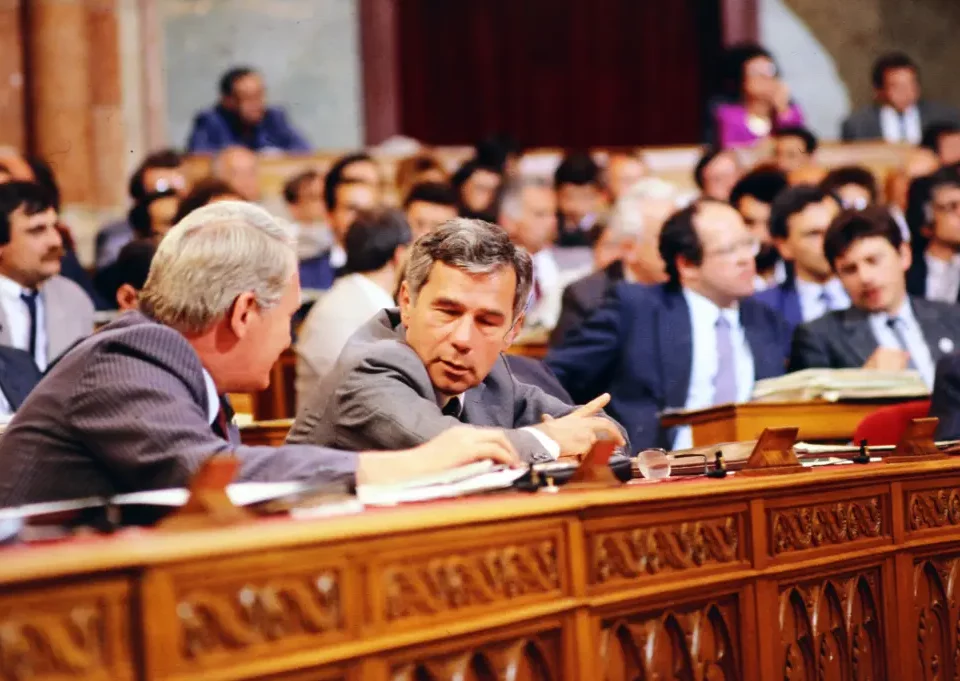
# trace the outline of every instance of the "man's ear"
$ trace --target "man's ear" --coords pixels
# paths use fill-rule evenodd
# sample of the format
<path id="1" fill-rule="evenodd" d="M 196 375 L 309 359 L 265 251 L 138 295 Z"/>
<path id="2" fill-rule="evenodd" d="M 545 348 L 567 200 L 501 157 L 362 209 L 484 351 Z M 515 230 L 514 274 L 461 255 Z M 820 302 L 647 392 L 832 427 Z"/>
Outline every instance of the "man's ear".
<path id="1" fill-rule="evenodd" d="M 793 261 L 795 258 L 793 251 L 786 239 L 774 237 L 773 242 L 776 248 L 784 261 Z"/>
<path id="2" fill-rule="evenodd" d="M 508 331 L 504 337 L 502 351 L 506 351 L 511 346 L 522 329 L 525 321 L 525 312 L 522 312 Z"/>
<path id="3" fill-rule="evenodd" d="M 119 311 L 125 311 L 138 309 L 138 292 L 133 286 L 128 283 L 123 283 L 118 289 L 116 293 L 116 300 Z"/>
<path id="4" fill-rule="evenodd" d="M 901 243 L 899 250 L 900 258 L 903 271 L 905 272 L 910 269 L 912 262 L 912 252 L 910 246 L 906 243 Z"/>
<path id="5" fill-rule="evenodd" d="M 412 312 L 412 304 L 409 286 L 408 282 L 405 280 L 401 282 L 397 300 L 400 309 L 401 321 L 405 326 L 409 327 L 409 319 Z"/>
<path id="6" fill-rule="evenodd" d="M 255 315 L 260 311 L 253 292 L 244 292 L 239 295 L 234 302 L 227 315 L 229 326 L 233 333 L 238 339 L 243 337 L 249 332 L 251 324 Z"/>

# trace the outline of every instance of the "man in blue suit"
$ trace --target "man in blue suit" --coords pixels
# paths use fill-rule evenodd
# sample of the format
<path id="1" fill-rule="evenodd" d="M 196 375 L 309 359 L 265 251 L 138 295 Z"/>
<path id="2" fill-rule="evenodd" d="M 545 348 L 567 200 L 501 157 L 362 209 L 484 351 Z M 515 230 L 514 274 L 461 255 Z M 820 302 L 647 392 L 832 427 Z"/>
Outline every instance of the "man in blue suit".
<path id="1" fill-rule="evenodd" d="M 834 196 L 815 186 L 800 185 L 785 190 L 778 195 L 772 205 L 770 225 L 771 234 L 783 260 L 791 264 L 790 273 L 784 282 L 772 288 L 757 293 L 755 298 L 778 312 L 790 326 L 791 330 L 801 323 L 813 320 L 828 312 L 849 308 L 850 300 L 840 281 L 835 276 L 824 254 L 823 243 L 827 229 L 840 210 L 840 205 Z"/>
<path id="2" fill-rule="evenodd" d="M 658 244 L 669 278 L 668 284 L 650 287 L 626 283 L 618 284 L 602 307 L 547 355 L 546 363 L 578 403 L 607 391 L 612 395 L 607 409 L 626 429 L 635 452 L 651 446 L 679 449 L 691 445 L 690 430 L 667 431 L 658 425 L 661 411 L 671 408 L 701 408 L 716 404 L 750 400 L 755 380 L 783 374 L 790 334 L 785 322 L 771 309 L 749 298 L 754 293 L 755 259 L 759 243 L 748 231 L 741 216 L 727 204 L 712 200 L 701 200 L 667 219 Z"/>

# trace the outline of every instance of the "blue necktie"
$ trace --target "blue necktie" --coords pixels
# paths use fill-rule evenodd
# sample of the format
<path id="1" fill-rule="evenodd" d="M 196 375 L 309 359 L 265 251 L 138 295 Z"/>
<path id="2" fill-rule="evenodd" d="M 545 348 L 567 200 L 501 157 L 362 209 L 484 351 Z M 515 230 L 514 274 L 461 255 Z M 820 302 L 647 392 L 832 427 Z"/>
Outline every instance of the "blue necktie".
<path id="1" fill-rule="evenodd" d="M 37 326 L 37 301 L 38 291 L 31 291 L 29 292 L 22 292 L 20 296 L 28 309 L 29 317 L 29 334 L 28 349 L 31 356 L 36 360 Z"/>
<path id="2" fill-rule="evenodd" d="M 717 370 L 714 380 L 714 404 L 733 403 L 737 401 L 737 391 L 736 370 L 732 335 L 730 322 L 721 314 L 716 322 Z"/>
<path id="3" fill-rule="evenodd" d="M 833 298 L 826 287 L 823 287 L 820 294 L 819 299 L 823 303 L 826 312 L 830 312 L 834 309 L 833 302 Z"/>
<path id="4" fill-rule="evenodd" d="M 898 343 L 902 349 L 910 354 L 910 352 L 902 329 L 903 319 L 892 317 L 887 320 L 887 325 L 893 333 Z M 911 355 L 909 361 L 908 368 L 916 369 L 916 366 Z"/>

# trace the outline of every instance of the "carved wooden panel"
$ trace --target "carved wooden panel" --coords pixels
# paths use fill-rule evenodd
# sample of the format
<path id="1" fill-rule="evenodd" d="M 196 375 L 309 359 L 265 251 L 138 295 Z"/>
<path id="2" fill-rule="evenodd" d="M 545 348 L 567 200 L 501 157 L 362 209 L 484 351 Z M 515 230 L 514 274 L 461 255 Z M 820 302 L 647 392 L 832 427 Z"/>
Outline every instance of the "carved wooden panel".
<path id="1" fill-rule="evenodd" d="M 906 521 L 907 527 L 910 531 L 920 531 L 960 525 L 960 488 L 952 487 L 942 487 L 929 489 L 918 489 L 905 491 L 905 508 L 907 515 Z"/>
<path id="2" fill-rule="evenodd" d="M 555 530 L 526 533 L 481 533 L 476 539 L 445 550 L 436 548 L 437 542 L 428 542 L 429 550 L 410 548 L 389 557 L 380 564 L 376 572 L 377 586 L 381 595 L 381 617 L 388 623 L 425 618 L 459 617 L 469 613 L 502 608 L 536 600 L 545 601 L 562 594 L 563 578 L 559 560 L 565 550 L 565 539 L 559 526 Z"/>
<path id="3" fill-rule="evenodd" d="M 325 550 L 310 550 L 218 561 L 173 569 L 169 577 L 172 590 L 172 612 L 148 611 L 147 617 L 168 617 L 176 624 L 167 630 L 177 639 L 166 648 L 175 652 L 177 660 L 162 660 L 161 665 L 178 668 L 231 666 L 267 653 L 273 654 L 342 641 L 347 636 L 346 609 L 344 603 L 348 570 L 345 562 L 332 557 Z"/>
<path id="4" fill-rule="evenodd" d="M 601 623 L 598 679 L 605 681 L 629 681 L 653 679 L 669 679 L 677 681 L 732 681 L 740 679 L 739 602 L 735 596 L 727 596 L 718 600 L 681 606 L 607 620 Z"/>
<path id="5" fill-rule="evenodd" d="M 593 531 L 588 530 L 589 572 L 590 583 L 594 585 L 607 585 L 653 579 L 665 574 L 734 564 L 744 559 L 743 536 L 744 523 L 742 514 L 736 513 L 676 522 L 655 523 Z"/>
<path id="6" fill-rule="evenodd" d="M 915 607 L 914 618 L 916 629 L 917 653 L 914 657 L 914 677 L 919 681 L 938 679 L 960 679 L 960 604 L 958 600 L 958 577 L 960 573 L 960 556 L 934 556 L 914 561 L 913 590 Z"/>
<path id="7" fill-rule="evenodd" d="M 571 677 L 563 672 L 561 661 L 560 631 L 550 631 L 528 636 L 455 648 L 416 659 L 398 661 L 391 664 L 390 681 L 557 681 Z"/>
<path id="8" fill-rule="evenodd" d="M 40 590 L 33 592 L 0 594 L 0 678 L 4 681 L 42 681 L 48 679 L 78 678 L 110 681 L 134 678 L 128 649 L 131 615 L 129 607 L 129 587 L 124 581 L 60 587 L 56 591 Z"/>
<path id="9" fill-rule="evenodd" d="M 772 508 L 768 511 L 769 543 L 771 554 L 776 555 L 802 551 L 832 545 L 843 545 L 888 535 L 890 531 L 883 504 L 885 497 L 876 495 L 867 497 L 826 503 L 778 508 Z"/>
<path id="10" fill-rule="evenodd" d="M 784 681 L 819 681 L 823 680 L 852 681 L 879 681 L 886 678 L 884 653 L 882 599 L 879 567 L 861 571 L 793 584 L 781 585 L 779 593 L 780 662 Z"/>

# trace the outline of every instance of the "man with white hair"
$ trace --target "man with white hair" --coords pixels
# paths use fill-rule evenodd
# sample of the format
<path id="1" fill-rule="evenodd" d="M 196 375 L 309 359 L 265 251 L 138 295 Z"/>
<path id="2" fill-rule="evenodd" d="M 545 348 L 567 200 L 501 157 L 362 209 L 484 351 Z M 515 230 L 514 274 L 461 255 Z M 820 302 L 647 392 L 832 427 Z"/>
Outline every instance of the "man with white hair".
<path id="1" fill-rule="evenodd" d="M 296 252 L 291 235 L 261 208 L 241 202 L 221 202 L 198 209 L 167 233 L 159 245 L 140 298 L 140 311 L 127 313 L 74 348 L 52 367 L 18 412 L 0 442 L 0 506 L 185 486 L 206 458 L 231 451 L 240 461 L 239 481 L 392 482 L 484 458 L 513 463 L 515 451 L 501 432 L 463 428 L 448 430 L 432 441 L 407 451 L 358 454 L 311 446 L 251 447 L 240 445 L 238 431 L 231 424 L 226 393 L 262 390 L 268 386 L 271 367 L 290 340 L 290 321 L 300 302 Z"/>
<path id="2" fill-rule="evenodd" d="M 678 208 L 680 203 L 679 192 L 675 186 L 659 178 L 649 177 L 637 182 L 624 192 L 614 205 L 606 228 L 600 238 L 596 249 L 609 252 L 613 262 L 603 268 L 570 284 L 563 292 L 560 315 L 550 338 L 551 346 L 559 344 L 570 331 L 578 327 L 591 312 L 598 308 L 613 288 L 621 281 L 652 285 L 666 281 L 665 267 L 658 250 L 659 233 L 666 219 Z"/>

